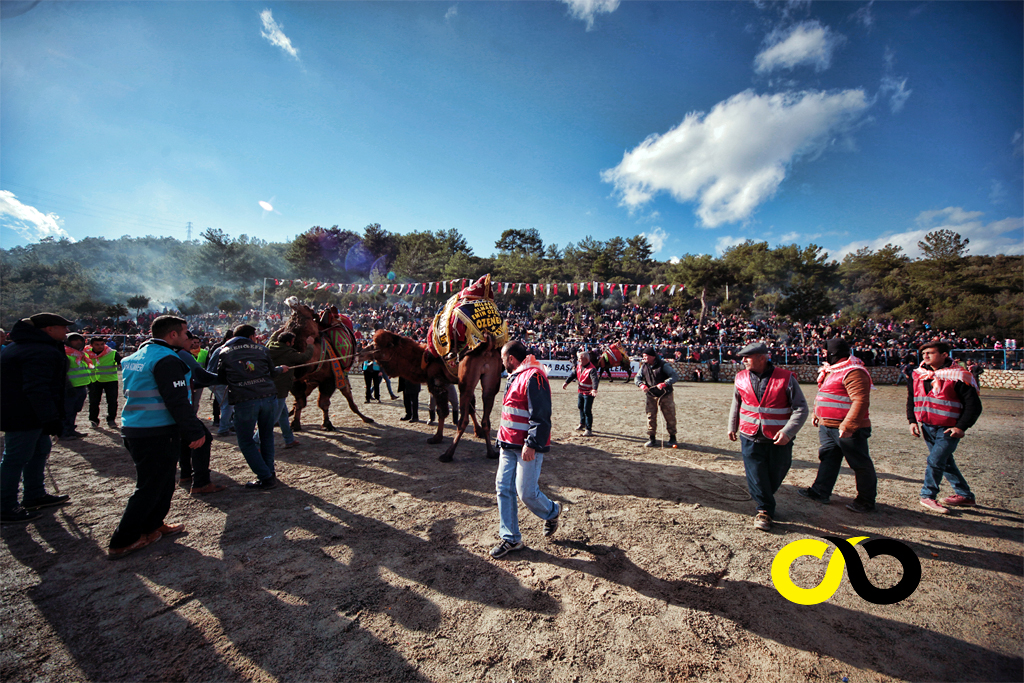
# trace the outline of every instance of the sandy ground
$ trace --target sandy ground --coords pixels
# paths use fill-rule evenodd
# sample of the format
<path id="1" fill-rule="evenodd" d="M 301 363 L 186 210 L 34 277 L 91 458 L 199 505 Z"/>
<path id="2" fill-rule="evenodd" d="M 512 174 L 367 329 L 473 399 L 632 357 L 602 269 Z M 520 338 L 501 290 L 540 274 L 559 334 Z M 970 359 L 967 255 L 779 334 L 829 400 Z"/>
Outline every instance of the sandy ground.
<path id="1" fill-rule="evenodd" d="M 553 448 L 543 465 L 542 488 L 566 505 L 562 527 L 553 539 L 542 538 L 542 521 L 520 511 L 527 549 L 493 561 L 486 552 L 496 542 L 495 461 L 485 459 L 483 443 L 467 435 L 451 465 L 435 460 L 443 447 L 424 443 L 432 428 L 400 422 L 401 400 L 365 406 L 378 425 L 364 425 L 336 400 L 330 414 L 339 432 L 320 431 L 318 410 L 307 411 L 301 449 L 277 451 L 280 488 L 256 493 L 239 486 L 252 477 L 233 440 L 216 441 L 213 480 L 230 485 L 229 491 L 199 499 L 178 488 L 168 520 L 185 522 L 189 531 L 113 563 L 103 553 L 134 483 L 132 462 L 113 431 L 90 431 L 84 412 L 78 422 L 89 438 L 54 447 L 48 479 L 73 500 L 34 523 L 2 530 L 2 680 L 478 681 L 873 681 L 878 680 L 1021 681 L 1024 637 L 1022 610 L 1022 398 L 1019 393 L 986 391 L 984 414 L 956 455 L 981 504 L 944 518 L 927 513 L 917 503 L 926 449 L 906 429 L 903 388 L 882 387 L 873 393 L 871 449 L 879 472 L 879 512 L 860 516 L 844 508 L 854 494 L 852 473 L 844 468 L 830 506 L 821 506 L 796 495 L 815 475 L 817 434 L 809 424 L 797 439 L 792 469 L 779 494 L 778 524 L 770 534 L 754 530 L 738 449 L 724 434 L 732 385 L 682 384 L 677 391 L 680 449 L 645 449 L 642 397 L 633 386 L 603 383 L 595 408 L 595 437 L 578 437 L 575 393 L 555 383 Z M 921 561 L 924 576 L 916 592 L 903 602 L 883 607 L 860 599 L 846 578 L 830 601 L 810 607 L 789 603 L 774 589 L 769 572 L 774 555 L 790 541 L 827 535 L 889 537 L 909 544 Z M 881 588 L 897 583 L 901 566 L 888 556 L 871 560 L 861 551 L 869 576 Z M 823 576 L 825 562 L 803 557 L 791 567 L 796 583 L 812 588 Z M 200 414 L 210 417 L 208 393 Z"/>

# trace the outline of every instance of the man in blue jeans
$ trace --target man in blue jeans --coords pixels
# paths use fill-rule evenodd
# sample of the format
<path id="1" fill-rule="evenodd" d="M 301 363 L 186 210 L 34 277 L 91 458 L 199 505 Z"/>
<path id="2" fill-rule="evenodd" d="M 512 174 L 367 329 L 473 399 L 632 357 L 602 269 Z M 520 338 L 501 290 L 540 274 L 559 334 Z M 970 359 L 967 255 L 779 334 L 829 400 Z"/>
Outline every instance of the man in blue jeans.
<path id="1" fill-rule="evenodd" d="M 932 341 L 920 347 L 922 363 L 913 373 L 912 381 L 908 384 L 907 417 L 913 437 L 923 437 L 929 449 L 923 487 L 920 494 L 920 505 L 933 512 L 946 515 L 950 506 L 971 507 L 976 505 L 975 497 L 955 462 L 954 454 L 967 429 L 974 425 L 982 411 L 976 380 L 971 373 L 953 364 L 949 356 L 950 345 L 940 341 Z M 952 485 L 955 494 L 940 501 L 936 500 L 943 477 Z"/>
<path id="2" fill-rule="evenodd" d="M 5 444 L 0 466 L 0 522 L 7 524 L 28 522 L 41 517 L 40 508 L 66 504 L 69 500 L 69 495 L 54 495 L 46 493 L 44 482 L 45 467 L 51 448 L 51 436 L 59 436 L 63 429 L 65 386 L 69 364 L 63 343 L 72 322 L 52 313 L 41 313 L 15 323 L 9 338 L 11 342 L 0 351 L 0 430 L 5 431 Z M 24 479 L 24 502 L 19 506 L 18 493 Z"/>
<path id="3" fill-rule="evenodd" d="M 228 385 L 228 401 L 233 407 L 238 446 L 257 479 L 246 484 L 246 488 L 266 490 L 275 487 L 277 482 L 274 460 L 274 436 L 273 429 L 279 414 L 276 388 L 273 381 L 273 377 L 289 370 L 288 365 L 275 367 L 267 348 L 255 341 L 256 329 L 250 325 L 239 325 L 233 332 L 233 337 L 220 348 L 218 377 Z M 258 429 L 259 443 L 253 437 Z"/>
<path id="4" fill-rule="evenodd" d="M 300 352 L 295 349 L 296 335 L 290 332 L 283 332 L 277 338 L 270 341 L 267 346 L 272 362 L 283 365 L 294 366 L 304 364 L 312 358 L 315 340 L 311 335 L 305 339 L 305 352 Z M 299 443 L 295 437 L 288 419 L 287 398 L 294 384 L 294 371 L 290 370 L 279 375 L 274 378 L 279 416 L 278 420 L 285 443 L 284 448 L 289 449 L 299 447 Z"/>
<path id="5" fill-rule="evenodd" d="M 561 507 L 541 492 L 538 485 L 544 455 L 550 448 L 551 412 L 551 397 L 546 368 L 530 355 L 522 341 L 511 341 L 504 346 L 501 353 L 503 365 L 508 372 L 508 377 L 497 438 L 500 455 L 496 478 L 496 487 L 500 522 L 499 529 L 500 542 L 490 552 L 491 557 L 500 558 L 510 552 L 524 548 L 519 528 L 517 496 L 533 514 L 545 521 L 543 535 L 549 537 L 558 529 Z"/>

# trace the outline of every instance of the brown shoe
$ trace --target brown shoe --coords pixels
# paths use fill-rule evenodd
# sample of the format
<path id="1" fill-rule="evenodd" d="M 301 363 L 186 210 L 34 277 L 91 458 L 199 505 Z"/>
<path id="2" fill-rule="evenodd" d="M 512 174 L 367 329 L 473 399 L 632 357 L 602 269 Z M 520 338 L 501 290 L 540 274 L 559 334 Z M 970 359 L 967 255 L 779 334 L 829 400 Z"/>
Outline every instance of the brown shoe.
<path id="1" fill-rule="evenodd" d="M 148 534 L 142 534 L 137 541 L 127 547 L 119 548 L 108 548 L 108 559 L 113 560 L 118 559 L 143 548 L 159 540 L 162 536 L 161 532 L 158 530 Z"/>
<path id="2" fill-rule="evenodd" d="M 215 493 L 226 490 L 226 486 L 211 483 L 201 487 L 193 487 L 189 490 L 191 495 L 202 494 L 208 494 Z"/>
<path id="3" fill-rule="evenodd" d="M 156 530 L 163 536 L 169 536 L 181 533 L 185 531 L 185 524 L 171 524 L 173 525 L 164 524 Z"/>

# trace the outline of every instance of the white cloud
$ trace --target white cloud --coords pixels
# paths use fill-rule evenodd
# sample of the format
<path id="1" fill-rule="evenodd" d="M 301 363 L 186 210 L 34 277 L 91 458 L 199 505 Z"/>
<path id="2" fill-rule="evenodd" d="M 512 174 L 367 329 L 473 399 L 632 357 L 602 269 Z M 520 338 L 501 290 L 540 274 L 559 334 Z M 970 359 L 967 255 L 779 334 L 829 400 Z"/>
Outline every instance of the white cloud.
<path id="1" fill-rule="evenodd" d="M 800 237 L 800 232 L 788 232 L 779 237 L 778 244 L 787 244 L 785 245 L 796 243 Z"/>
<path id="2" fill-rule="evenodd" d="M 681 259 L 677 256 L 673 256 L 668 259 L 668 263 L 675 265 L 676 264 L 680 263 Z"/>
<path id="3" fill-rule="evenodd" d="M 706 227 L 747 220 L 758 206 L 772 197 L 785 177 L 788 167 L 798 158 L 820 154 L 840 136 L 846 134 L 870 105 L 862 89 L 829 93 L 812 91 L 760 95 L 748 90 L 718 104 L 705 117 L 702 112 L 692 112 L 677 126 L 663 135 L 653 134 L 634 149 L 625 153 L 619 165 L 601 172 L 602 181 L 612 183 L 621 196 L 619 204 L 634 210 L 652 200 L 659 191 L 667 191 L 679 202 L 698 201 L 697 215 Z"/>
<path id="4" fill-rule="evenodd" d="M 721 256 L 729 247 L 744 243 L 747 239 L 743 237 L 726 236 L 722 236 L 715 242 L 715 251 L 718 256 Z"/>
<path id="5" fill-rule="evenodd" d="M 669 236 L 667 232 L 660 227 L 655 227 L 652 231 L 639 234 L 646 237 L 648 242 L 651 246 L 652 250 L 652 254 L 657 254 L 663 249 Z"/>
<path id="6" fill-rule="evenodd" d="M 445 14 L 445 21 L 449 22 L 458 15 L 457 5 L 453 5 L 448 8 Z"/>
<path id="7" fill-rule="evenodd" d="M 620 0 L 560 0 L 569 6 L 570 13 L 573 18 L 579 19 L 585 21 L 586 25 L 586 30 L 589 31 L 593 29 L 594 19 L 597 14 L 607 14 L 615 11 L 620 4 Z"/>
<path id="8" fill-rule="evenodd" d="M 11 191 L 0 191 L 0 224 L 15 231 L 27 241 L 32 242 L 37 242 L 46 237 L 73 239 L 62 227 L 63 220 L 54 213 L 44 214 L 34 207 L 21 203 Z"/>
<path id="9" fill-rule="evenodd" d="M 815 20 L 810 20 L 799 23 L 787 29 L 775 29 L 765 39 L 765 48 L 755 57 L 755 69 L 757 73 L 768 73 L 780 68 L 791 70 L 800 65 L 813 66 L 817 73 L 829 69 L 833 50 L 845 39 L 840 35 L 836 34 Z"/>
<path id="10" fill-rule="evenodd" d="M 871 0 L 866 6 L 860 8 L 853 13 L 850 18 L 859 23 L 866 29 L 870 29 L 874 23 L 874 18 L 871 10 L 875 0 Z"/>
<path id="11" fill-rule="evenodd" d="M 921 251 L 917 245 L 931 231 L 943 229 L 951 230 L 970 240 L 967 251 L 971 255 L 991 255 L 1000 254 L 1017 255 L 1024 254 L 1024 217 L 1011 217 L 988 223 L 982 221 L 983 212 L 969 212 L 957 207 L 949 207 L 941 210 L 921 212 L 916 220 L 917 227 L 902 233 L 889 234 L 873 240 L 865 240 L 849 243 L 835 252 L 834 257 L 840 261 L 848 254 L 865 247 L 877 250 L 888 244 L 899 246 L 912 258 L 921 257 Z"/>
<path id="12" fill-rule="evenodd" d="M 1011 145 L 1014 156 L 1020 156 L 1024 155 L 1024 136 L 1022 136 L 1022 128 L 1015 131 L 1011 141 Z"/>
<path id="13" fill-rule="evenodd" d="M 1005 188 L 1000 180 L 992 180 L 991 185 L 991 190 L 989 196 L 990 201 L 993 203 L 1001 203 L 1005 200 L 1007 193 Z"/>
<path id="14" fill-rule="evenodd" d="M 281 26 L 273 19 L 271 10 L 265 8 L 260 15 L 262 21 L 263 27 L 261 35 L 273 45 L 279 47 L 293 58 L 299 60 L 297 49 L 293 47 L 291 41 L 284 33 Z"/>

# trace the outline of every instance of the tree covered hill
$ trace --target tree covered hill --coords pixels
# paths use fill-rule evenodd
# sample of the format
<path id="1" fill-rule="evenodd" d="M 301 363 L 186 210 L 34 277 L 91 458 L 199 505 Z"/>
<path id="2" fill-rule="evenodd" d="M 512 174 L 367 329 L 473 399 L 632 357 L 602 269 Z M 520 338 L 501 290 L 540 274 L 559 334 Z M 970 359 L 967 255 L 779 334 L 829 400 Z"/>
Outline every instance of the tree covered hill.
<path id="1" fill-rule="evenodd" d="M 599 241 L 588 236 L 562 246 L 544 242 L 538 230 L 505 230 L 495 244 L 495 254 L 477 257 L 458 230 L 396 234 L 372 223 L 359 233 L 337 227 L 312 227 L 289 243 L 272 243 L 242 235 L 235 238 L 215 229 L 207 229 L 198 240 L 184 242 L 168 237 L 87 238 L 79 242 L 48 239 L 37 244 L 0 251 L 0 324 L 9 329 L 15 320 L 46 309 L 72 317 L 127 316 L 128 309 L 175 308 L 184 313 L 259 308 L 264 277 L 338 283 L 423 282 L 476 277 L 489 272 L 496 282 L 588 282 L 686 285 L 675 293 L 640 291 L 641 303 L 664 303 L 697 310 L 715 305 L 725 312 L 774 313 L 802 321 L 839 312 L 848 321 L 865 318 L 928 321 L 934 329 L 954 330 L 961 334 L 1020 338 L 1024 315 L 1024 256 L 970 256 L 968 241 L 949 231 L 931 232 L 920 244 L 924 257 L 912 260 L 898 247 L 859 251 L 838 262 L 818 245 L 770 247 L 766 242 L 749 241 L 729 248 L 719 257 L 689 254 L 672 263 L 652 259 L 652 247 L 643 235 Z M 315 293 L 316 302 L 347 302 L 352 296 L 324 290 Z M 290 293 L 311 294 L 278 287 L 268 292 L 268 298 L 278 302 Z M 596 300 L 595 307 L 618 305 L 619 296 Z M 513 295 L 540 305 L 544 292 L 537 296 Z M 383 299 L 379 293 L 353 297 Z M 557 299 L 570 297 L 562 288 Z"/>

